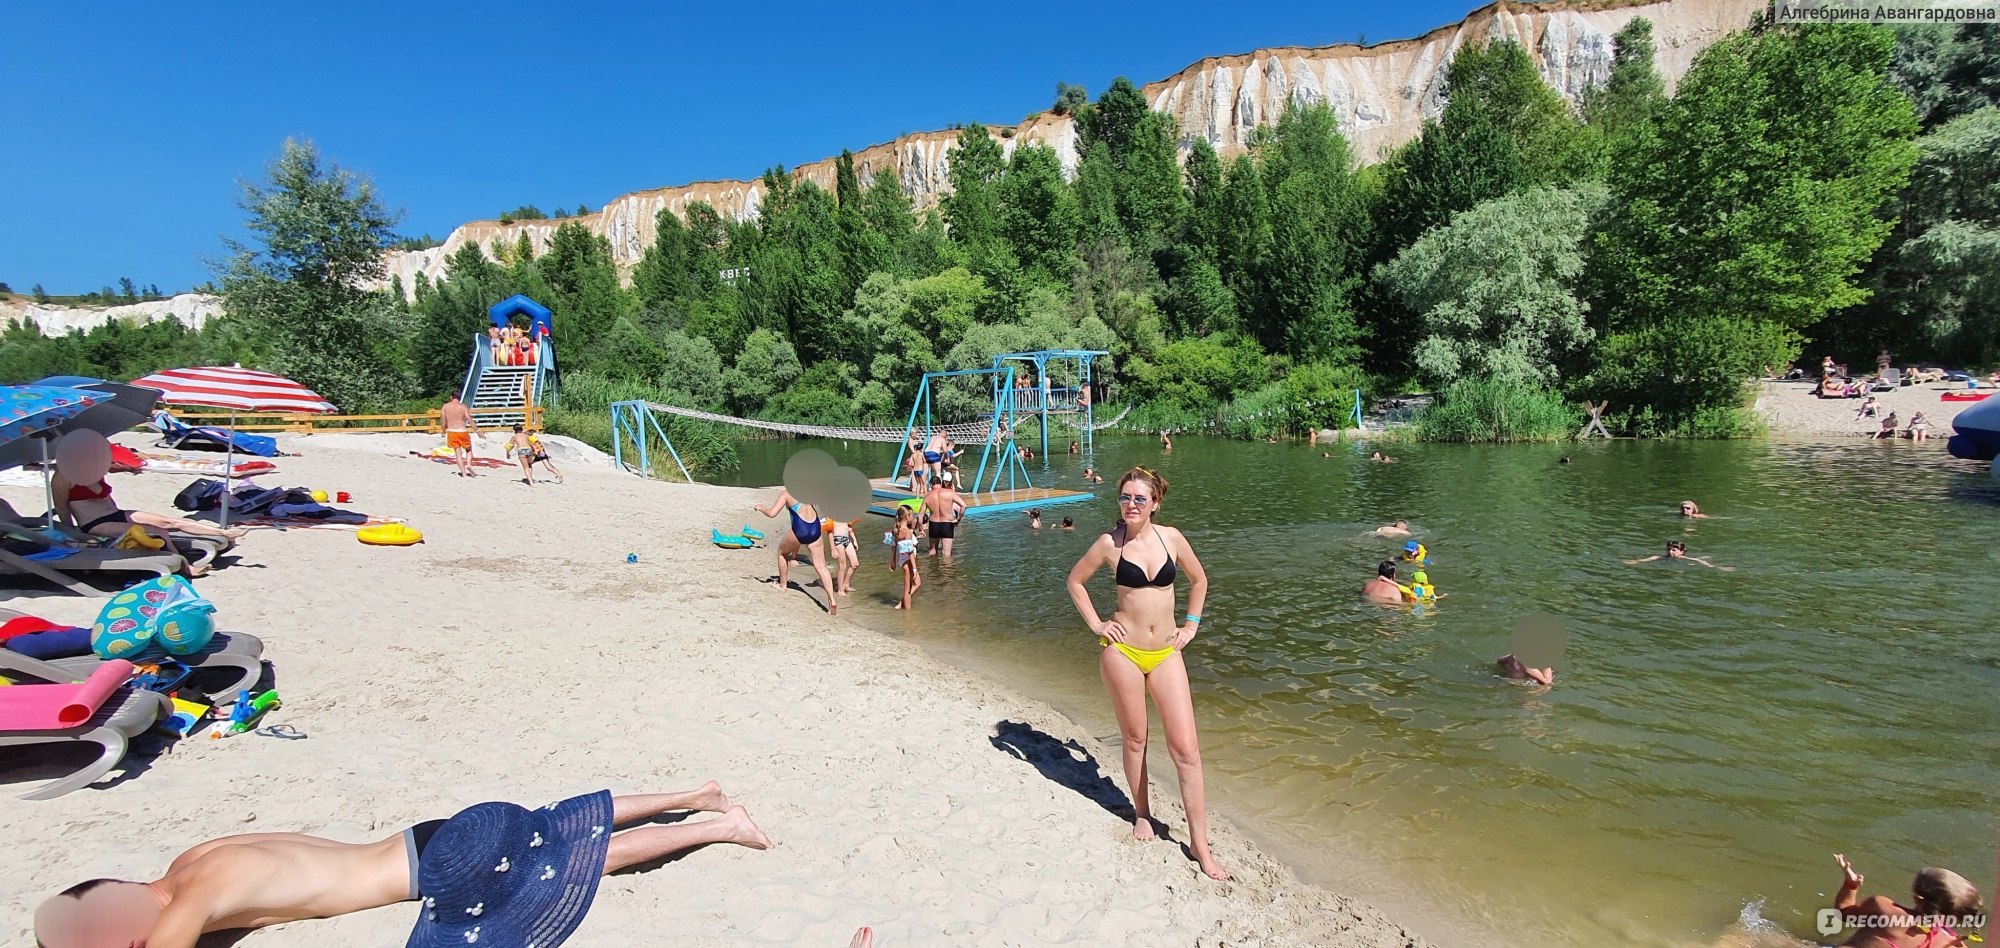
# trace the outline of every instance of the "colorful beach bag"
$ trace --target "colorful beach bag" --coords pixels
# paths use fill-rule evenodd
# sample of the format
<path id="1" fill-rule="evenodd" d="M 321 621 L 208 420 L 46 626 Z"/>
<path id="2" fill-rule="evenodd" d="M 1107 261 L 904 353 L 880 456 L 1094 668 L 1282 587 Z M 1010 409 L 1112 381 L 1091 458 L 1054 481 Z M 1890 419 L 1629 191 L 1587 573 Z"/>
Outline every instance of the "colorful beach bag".
<path id="1" fill-rule="evenodd" d="M 214 604 L 198 595 L 188 581 L 175 575 L 142 582 L 116 595 L 104 607 L 91 628 L 91 648 L 99 657 L 131 660 L 156 647 L 174 656 L 192 655 L 208 645 L 214 634 Z"/>

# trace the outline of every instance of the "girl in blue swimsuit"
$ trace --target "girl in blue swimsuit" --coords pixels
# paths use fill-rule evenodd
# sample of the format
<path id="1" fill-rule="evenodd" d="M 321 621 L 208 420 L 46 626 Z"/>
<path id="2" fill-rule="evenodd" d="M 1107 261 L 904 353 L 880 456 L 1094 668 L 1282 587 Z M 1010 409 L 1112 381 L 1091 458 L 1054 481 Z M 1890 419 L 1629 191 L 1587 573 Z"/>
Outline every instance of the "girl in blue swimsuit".
<path id="1" fill-rule="evenodd" d="M 823 533 L 821 516 L 816 507 L 802 503 L 781 487 L 779 495 L 769 506 L 751 508 L 767 518 L 776 516 L 781 509 L 789 512 L 790 528 L 783 535 L 778 546 L 779 570 L 775 587 L 781 590 L 789 587 L 789 569 L 793 558 L 802 548 L 807 552 L 821 588 L 828 593 L 827 609 L 830 615 L 838 614 L 837 588 L 828 571 L 823 546 L 820 542 Z"/>
<path id="2" fill-rule="evenodd" d="M 1160 717 L 1179 781 L 1189 825 L 1190 848 L 1204 873 L 1216 881 L 1229 878 L 1210 851 L 1206 829 L 1205 788 L 1187 673 L 1181 651 L 1196 635 L 1207 591 L 1206 573 L 1180 530 L 1153 521 L 1167 488 L 1166 480 L 1147 468 L 1135 468 L 1120 479 L 1118 489 L 1121 525 L 1099 538 L 1069 572 L 1068 589 L 1078 612 L 1098 638 L 1100 674 L 1110 694 L 1121 733 L 1124 769 L 1134 808 L 1133 836 L 1142 841 L 1155 839 L 1149 808 L 1146 745 L 1148 733 L 1146 698 L 1149 692 Z M 1112 568 L 1116 584 L 1116 609 L 1111 620 L 1102 620 L 1084 584 L 1102 568 Z M 1191 580 L 1186 619 L 1176 626 L 1174 583 L 1181 571 Z"/>

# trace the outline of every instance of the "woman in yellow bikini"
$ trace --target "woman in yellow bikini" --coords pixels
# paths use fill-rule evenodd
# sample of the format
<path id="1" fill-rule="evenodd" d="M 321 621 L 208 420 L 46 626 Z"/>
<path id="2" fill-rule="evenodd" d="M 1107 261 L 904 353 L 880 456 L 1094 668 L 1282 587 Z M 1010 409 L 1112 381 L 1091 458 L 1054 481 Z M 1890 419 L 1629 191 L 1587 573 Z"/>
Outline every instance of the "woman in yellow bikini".
<path id="1" fill-rule="evenodd" d="M 1122 477 L 1117 490 L 1122 524 L 1097 540 L 1070 571 L 1067 588 L 1082 618 L 1100 639 L 1100 674 L 1110 694 L 1121 733 L 1124 769 L 1134 808 L 1133 836 L 1142 841 L 1155 839 L 1148 800 L 1146 695 L 1150 692 L 1176 769 L 1189 824 L 1190 849 L 1206 876 L 1222 881 L 1229 877 L 1210 852 L 1206 828 L 1205 793 L 1196 726 L 1182 650 L 1196 635 L 1207 590 L 1205 571 L 1181 531 L 1152 521 L 1168 487 L 1166 480 L 1148 469 L 1137 467 Z M 1102 621 L 1084 584 L 1105 566 L 1113 569 L 1118 592 L 1113 618 Z M 1190 579 L 1187 616 L 1177 627 L 1174 621 L 1176 564 Z"/>

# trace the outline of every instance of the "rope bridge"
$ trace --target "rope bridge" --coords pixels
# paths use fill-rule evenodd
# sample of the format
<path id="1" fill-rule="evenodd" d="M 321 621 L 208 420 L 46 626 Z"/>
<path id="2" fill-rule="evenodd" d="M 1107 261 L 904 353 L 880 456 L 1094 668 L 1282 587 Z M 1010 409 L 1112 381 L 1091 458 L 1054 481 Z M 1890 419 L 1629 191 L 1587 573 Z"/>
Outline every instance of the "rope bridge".
<path id="1" fill-rule="evenodd" d="M 697 420 L 755 428 L 800 436 L 887 443 L 900 443 L 904 441 L 906 429 L 806 425 L 742 418 L 647 401 L 645 405 L 650 409 Z M 932 431 L 941 431 L 957 442 L 981 441 L 991 429 L 991 421 L 973 421 L 933 426 Z M 1092 430 L 1101 430 L 1120 422 L 1132 410 L 1128 404 L 1114 419 L 1094 425 Z"/>

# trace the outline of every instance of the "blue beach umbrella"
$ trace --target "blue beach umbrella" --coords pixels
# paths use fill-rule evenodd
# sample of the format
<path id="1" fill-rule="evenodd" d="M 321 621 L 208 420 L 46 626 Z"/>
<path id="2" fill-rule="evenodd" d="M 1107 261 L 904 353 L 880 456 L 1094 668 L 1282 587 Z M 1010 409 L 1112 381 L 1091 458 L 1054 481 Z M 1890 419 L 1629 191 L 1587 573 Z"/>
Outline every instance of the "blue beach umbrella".
<path id="1" fill-rule="evenodd" d="M 46 460 L 47 439 L 34 437 L 55 432 L 67 421 L 85 411 L 106 396 L 83 389 L 34 385 L 0 387 L 0 453 L 14 445 L 27 443 L 31 438 L 38 442 L 34 456 Z M 49 470 L 44 462 L 45 496 L 53 497 L 48 490 Z M 15 461 L 4 466 L 18 466 L 26 461 Z"/>
<path id="2" fill-rule="evenodd" d="M 50 387 L 83 390 L 94 402 L 80 412 L 41 432 L 39 437 L 0 443 L 0 470 L 46 461 L 46 445 L 74 430 L 88 429 L 109 436 L 144 423 L 150 416 L 159 397 L 156 390 L 98 379 L 76 376 L 56 376 L 29 383 L 35 387 Z"/>

